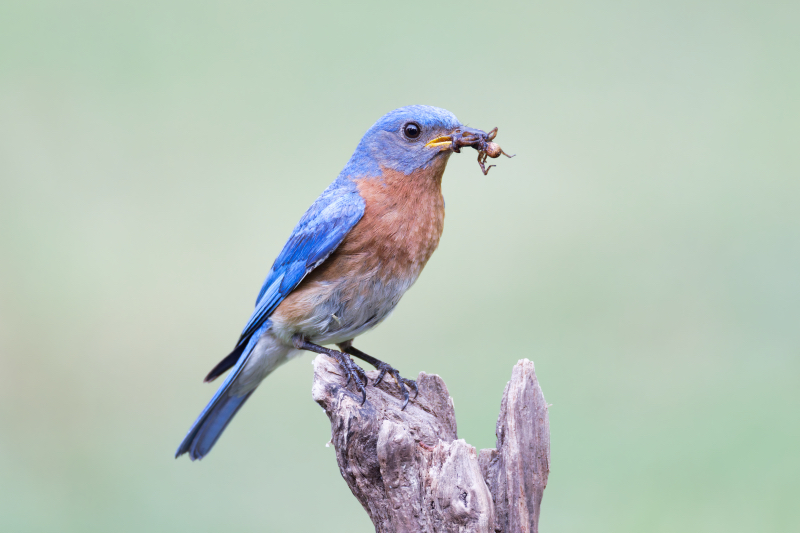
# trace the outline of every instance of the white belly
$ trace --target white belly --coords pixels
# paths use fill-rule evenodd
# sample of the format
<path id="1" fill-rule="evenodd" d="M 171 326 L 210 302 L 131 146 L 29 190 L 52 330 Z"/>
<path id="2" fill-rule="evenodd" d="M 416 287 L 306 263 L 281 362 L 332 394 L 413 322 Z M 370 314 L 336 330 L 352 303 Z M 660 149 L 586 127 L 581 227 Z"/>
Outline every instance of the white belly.
<path id="1" fill-rule="evenodd" d="M 271 318 L 273 323 L 271 330 L 275 336 L 288 343 L 295 334 L 301 334 L 308 340 L 316 344 L 337 344 L 354 338 L 377 325 L 390 315 L 403 295 L 416 279 L 394 280 L 386 282 L 379 281 L 376 276 L 359 276 L 355 281 L 351 279 L 334 282 L 319 282 L 318 290 L 308 291 L 304 298 L 304 305 L 309 310 L 304 317 L 290 320 L 277 313 Z"/>

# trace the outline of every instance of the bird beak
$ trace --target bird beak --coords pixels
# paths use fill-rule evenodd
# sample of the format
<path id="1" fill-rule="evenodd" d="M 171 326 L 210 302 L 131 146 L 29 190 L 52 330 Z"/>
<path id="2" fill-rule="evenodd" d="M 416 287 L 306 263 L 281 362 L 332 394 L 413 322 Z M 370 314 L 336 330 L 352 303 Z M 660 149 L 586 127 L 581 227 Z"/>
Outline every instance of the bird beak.
<path id="1" fill-rule="evenodd" d="M 475 144 L 479 144 L 481 139 L 487 140 L 487 133 L 481 130 L 465 127 L 463 126 L 456 129 L 448 135 L 439 136 L 428 141 L 425 146 L 427 148 L 435 148 L 440 151 L 451 150 L 459 153 L 461 147 L 468 146 Z"/>
<path id="2" fill-rule="evenodd" d="M 438 148 L 440 151 L 452 149 L 453 141 L 453 134 L 450 135 L 440 136 L 430 140 L 425 145 L 426 148 Z"/>

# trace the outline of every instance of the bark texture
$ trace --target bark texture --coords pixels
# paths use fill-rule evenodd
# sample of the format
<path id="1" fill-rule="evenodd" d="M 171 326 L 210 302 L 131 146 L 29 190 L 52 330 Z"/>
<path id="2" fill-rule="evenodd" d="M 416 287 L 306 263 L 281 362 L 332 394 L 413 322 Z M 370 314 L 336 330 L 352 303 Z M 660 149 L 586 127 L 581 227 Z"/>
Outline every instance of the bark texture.
<path id="1" fill-rule="evenodd" d="M 537 532 L 540 505 L 549 470 L 549 427 L 546 402 L 536 379 L 533 363 L 524 358 L 514 366 L 511 380 L 506 387 L 497 424 L 497 449 L 477 450 L 458 437 L 454 407 L 444 382 L 439 376 L 420 373 L 418 378 L 419 396 L 401 412 L 402 400 L 394 380 L 389 377 L 376 387 L 369 385 L 367 401 L 361 406 L 359 394 L 346 387 L 337 362 L 321 354 L 314 361 L 313 399 L 323 407 L 331 422 L 332 438 L 341 475 L 369 515 L 378 533 L 434 532 L 487 533 Z M 367 372 L 371 384 L 378 372 Z"/>

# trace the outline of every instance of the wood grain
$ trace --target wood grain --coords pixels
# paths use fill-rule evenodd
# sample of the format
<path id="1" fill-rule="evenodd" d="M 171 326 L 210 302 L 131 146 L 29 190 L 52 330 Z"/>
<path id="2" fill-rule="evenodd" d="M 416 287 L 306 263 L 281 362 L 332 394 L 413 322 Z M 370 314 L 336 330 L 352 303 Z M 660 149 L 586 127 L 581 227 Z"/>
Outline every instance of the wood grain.
<path id="1" fill-rule="evenodd" d="M 341 475 L 369 515 L 378 533 L 433 532 L 537 532 L 540 506 L 549 470 L 549 426 L 546 403 L 536 378 L 533 363 L 525 359 L 517 363 L 504 393 L 497 425 L 497 449 L 483 450 L 479 453 L 462 439 L 458 439 L 454 408 L 445 383 L 439 376 L 420 373 L 417 382 L 421 393 L 404 411 L 399 410 L 402 403 L 395 383 L 391 381 L 368 387 L 367 403 L 360 405 L 360 395 L 347 388 L 335 361 L 321 354 L 314 361 L 313 399 L 323 407 L 331 422 L 332 438 Z M 368 372 L 371 382 L 378 373 Z"/>

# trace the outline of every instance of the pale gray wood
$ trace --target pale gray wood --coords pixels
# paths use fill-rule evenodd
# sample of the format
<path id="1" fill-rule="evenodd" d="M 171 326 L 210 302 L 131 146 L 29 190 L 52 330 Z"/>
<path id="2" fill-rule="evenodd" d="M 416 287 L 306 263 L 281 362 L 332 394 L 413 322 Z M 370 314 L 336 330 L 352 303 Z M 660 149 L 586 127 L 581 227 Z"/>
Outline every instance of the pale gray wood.
<path id="1" fill-rule="evenodd" d="M 504 392 L 496 428 L 497 448 L 481 450 L 479 459 L 484 476 L 492 494 L 496 512 L 496 531 L 538 533 L 538 522 L 541 502 L 549 473 L 550 451 L 549 421 L 546 402 L 536 377 L 534 363 L 524 358 L 513 367 L 511 379 L 508 383 Z"/>
<path id="2" fill-rule="evenodd" d="M 331 422 L 332 438 L 341 475 L 369 515 L 378 533 L 435 532 L 487 533 L 496 532 L 536 532 L 541 500 L 549 469 L 549 428 L 546 405 L 531 362 L 523 359 L 515 366 L 503 397 L 497 426 L 498 448 L 477 453 L 475 448 L 458 438 L 454 407 L 445 384 L 439 376 L 420 373 L 417 382 L 421 393 L 404 410 L 397 386 L 390 376 L 376 387 L 370 386 L 366 403 L 360 404 L 361 397 L 352 384 L 346 388 L 337 362 L 321 354 L 314 361 L 313 398 L 323 407 Z M 372 384 L 378 372 L 367 372 Z"/>

